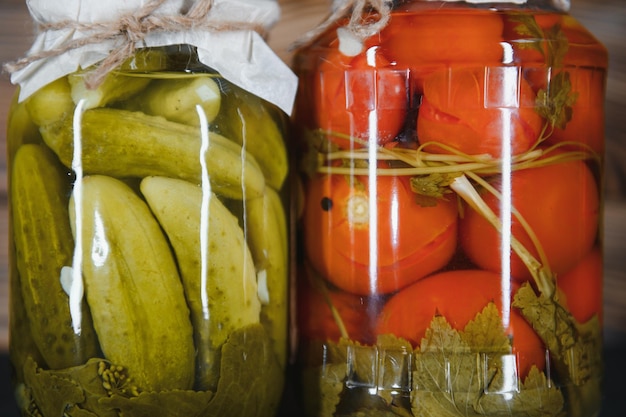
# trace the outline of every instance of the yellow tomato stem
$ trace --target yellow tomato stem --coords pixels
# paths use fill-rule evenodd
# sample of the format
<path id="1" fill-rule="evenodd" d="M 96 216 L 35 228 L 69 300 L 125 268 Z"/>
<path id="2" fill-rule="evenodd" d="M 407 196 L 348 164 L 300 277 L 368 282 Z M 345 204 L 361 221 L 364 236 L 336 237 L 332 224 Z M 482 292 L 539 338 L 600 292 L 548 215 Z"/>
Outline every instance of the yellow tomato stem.
<path id="1" fill-rule="evenodd" d="M 535 232 L 518 210 L 512 205 L 512 213 L 515 218 L 520 224 L 530 239 L 539 257 L 540 263 L 542 266 L 541 268 L 548 276 L 552 276 L 552 272 L 545 252 Z M 479 176 L 470 172 L 466 174 L 478 184 L 501 201 L 502 199 L 502 194 L 489 183 Z"/>
<path id="2" fill-rule="evenodd" d="M 477 174 L 488 175 L 501 173 L 501 159 L 479 157 L 475 163 L 468 157 L 464 160 L 459 157 L 451 158 L 447 155 L 427 154 L 414 158 L 396 151 L 385 150 L 384 154 L 377 155 L 377 160 L 394 161 L 400 161 L 406 163 L 407 167 L 380 168 L 376 170 L 376 175 L 387 176 L 405 175 L 409 176 L 426 175 L 438 173 L 473 172 Z M 514 171 L 551 165 L 558 163 L 596 158 L 592 151 L 570 151 L 556 154 L 552 156 L 545 156 L 559 149 L 560 145 L 556 145 L 543 151 L 537 150 L 519 155 L 513 158 L 511 169 Z M 367 175 L 372 172 L 368 167 L 337 166 L 331 166 L 321 163 L 318 167 L 318 172 L 348 175 Z M 362 152 L 355 152 L 343 151 L 325 155 L 327 160 L 339 159 L 346 160 L 369 160 L 369 155 Z"/>
<path id="3" fill-rule="evenodd" d="M 368 168 L 344 167 L 329 167 L 324 164 L 334 160 L 371 160 L 371 152 L 376 152 L 376 160 L 403 162 L 407 167 L 393 167 L 386 170 L 381 169 L 377 171 L 377 175 L 428 175 L 434 173 L 465 172 L 471 171 L 486 175 L 500 173 L 502 160 L 485 154 L 471 155 L 465 154 L 445 145 L 428 142 L 415 149 L 377 147 L 372 149 L 366 147 L 352 150 L 343 150 L 319 154 L 320 166 L 324 166 L 324 172 L 358 175 L 366 175 L 371 172 Z M 594 159 L 599 160 L 599 156 L 588 145 L 572 142 L 562 142 L 542 150 L 535 147 L 521 154 L 514 156 L 512 160 L 512 169 L 516 170 L 544 166 L 556 163 L 578 160 Z M 441 154 L 425 152 L 424 147 L 437 145 L 448 153 Z M 581 150 L 570 150 L 547 156 L 565 147 L 579 147 Z M 353 138 L 358 143 L 364 142 Z"/>
<path id="4" fill-rule="evenodd" d="M 313 278 L 309 280 L 312 285 L 314 289 L 316 289 L 320 291 L 324 299 L 330 310 L 334 320 L 337 325 L 342 338 L 349 340 L 350 338 L 346 327 L 337 309 L 334 305 L 329 294 L 328 289 L 323 280 L 312 268 L 307 262 L 306 267 L 308 271 L 308 276 Z"/>
<path id="5" fill-rule="evenodd" d="M 468 179 L 466 175 L 462 175 L 455 178 L 450 187 L 471 207 L 479 213 L 500 233 L 502 233 L 502 225 L 498 217 L 485 202 Z M 522 260 L 527 267 L 534 279 L 540 291 L 548 297 L 552 297 L 555 291 L 555 284 L 548 274 L 542 272 L 543 266 L 513 235 L 511 238 L 511 247 L 514 251 Z"/>
<path id="6" fill-rule="evenodd" d="M 484 164 L 469 164 L 446 165 L 402 168 L 380 168 L 375 171 L 378 176 L 393 176 L 406 175 L 410 176 L 423 175 L 428 175 L 434 173 L 453 173 L 471 171 L 477 171 L 481 172 L 491 166 Z M 329 167 L 326 166 L 318 168 L 318 172 L 347 175 L 370 175 L 372 171 L 367 168 L 341 167 Z"/>
<path id="7" fill-rule="evenodd" d="M 545 122 L 539 135 L 537 140 L 536 141 L 530 149 L 530 151 L 534 150 L 541 144 L 551 136 L 554 129 L 554 128 L 549 122 Z M 546 133 L 550 127 L 550 133 L 546 134 Z"/>
<path id="8" fill-rule="evenodd" d="M 494 161 L 493 157 L 486 155 L 464 156 L 445 154 L 433 154 L 422 151 L 417 151 L 414 149 L 393 149 L 377 148 L 376 160 L 397 161 L 401 161 L 411 166 L 422 166 L 424 162 L 456 162 L 460 163 L 471 162 L 483 162 L 488 163 Z M 364 149 L 350 151 L 346 150 L 336 151 L 325 154 L 325 159 L 329 161 L 334 160 L 350 159 L 361 160 L 370 160 L 372 150 Z"/>

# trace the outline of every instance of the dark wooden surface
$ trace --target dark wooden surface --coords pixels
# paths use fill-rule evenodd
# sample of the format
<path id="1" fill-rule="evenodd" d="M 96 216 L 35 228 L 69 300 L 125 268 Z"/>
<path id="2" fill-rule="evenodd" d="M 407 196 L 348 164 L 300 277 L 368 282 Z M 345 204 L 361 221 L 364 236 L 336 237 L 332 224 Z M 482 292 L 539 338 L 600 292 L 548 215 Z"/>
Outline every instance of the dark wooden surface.
<path id="1" fill-rule="evenodd" d="M 626 387 L 626 379 L 617 374 L 617 370 L 624 370 L 622 352 L 626 352 L 626 279 L 626 0 L 572 0 L 571 13 L 581 21 L 609 49 L 610 65 L 607 93 L 606 121 L 607 129 L 606 199 L 605 212 L 605 342 L 611 357 L 608 372 L 614 375 L 611 380 L 613 384 L 607 387 L 608 391 L 618 393 L 620 387 Z M 2 357 L 1 371 L 5 371 L 6 348 L 8 344 L 7 226 L 6 160 L 5 155 L 5 126 L 10 99 L 14 91 L 7 74 L 1 73 L 0 78 L 0 353 Z M 279 0 L 282 5 L 282 18 L 270 37 L 270 44 L 285 61 L 289 62 L 291 57 L 288 46 L 300 35 L 317 24 L 325 16 L 329 0 Z M 23 56 L 33 39 L 33 28 L 24 0 L 0 0 L 0 64 Z M 626 416 L 625 407 L 619 408 L 611 407 L 602 416 Z M 0 409 L 0 416 L 7 417 L 15 415 L 3 405 Z M 615 404 L 626 402 L 616 396 Z M 618 366 L 612 367 L 613 359 Z"/>

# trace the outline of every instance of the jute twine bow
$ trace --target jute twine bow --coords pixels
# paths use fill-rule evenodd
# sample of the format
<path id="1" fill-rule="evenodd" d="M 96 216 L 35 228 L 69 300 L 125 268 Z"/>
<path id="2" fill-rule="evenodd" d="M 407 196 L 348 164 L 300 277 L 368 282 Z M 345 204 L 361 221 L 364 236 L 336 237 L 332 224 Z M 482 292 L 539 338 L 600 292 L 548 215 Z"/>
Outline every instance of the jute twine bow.
<path id="1" fill-rule="evenodd" d="M 291 49 L 297 49 L 310 43 L 311 41 L 352 11 L 349 21 L 342 29 L 345 33 L 347 33 L 362 44 L 364 40 L 380 32 L 389 22 L 391 11 L 392 0 L 343 0 L 323 22 L 313 29 L 305 34 L 292 45 Z"/>
<path id="2" fill-rule="evenodd" d="M 96 68 L 87 75 L 85 81 L 88 88 L 95 88 L 99 86 L 109 72 L 116 68 L 135 53 L 138 43 L 142 42 L 149 33 L 158 32 L 171 32 L 191 30 L 219 31 L 248 29 L 257 32 L 264 38 L 266 37 L 265 28 L 259 24 L 233 21 L 216 23 L 207 22 L 206 18 L 212 7 L 215 0 L 196 0 L 185 14 L 168 16 L 153 14 L 166 0 L 151 0 L 139 9 L 125 15 L 115 21 L 107 22 L 86 24 L 70 20 L 61 22 L 49 23 L 39 25 L 38 30 L 42 31 L 68 29 L 72 29 L 90 34 L 86 37 L 67 41 L 54 49 L 42 51 L 27 56 L 14 62 L 5 64 L 3 69 L 10 73 L 20 70 L 32 63 L 46 58 L 55 57 L 72 50 L 88 45 L 92 45 L 111 40 L 117 40 L 119 44 Z"/>

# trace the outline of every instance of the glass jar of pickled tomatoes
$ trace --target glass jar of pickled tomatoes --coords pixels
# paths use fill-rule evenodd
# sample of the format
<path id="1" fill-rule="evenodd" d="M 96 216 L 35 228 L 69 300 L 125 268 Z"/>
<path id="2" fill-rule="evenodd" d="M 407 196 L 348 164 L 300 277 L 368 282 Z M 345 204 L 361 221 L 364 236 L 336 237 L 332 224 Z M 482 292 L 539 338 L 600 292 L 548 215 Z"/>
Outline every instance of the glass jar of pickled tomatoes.
<path id="1" fill-rule="evenodd" d="M 296 207 L 297 357 L 301 400 L 309 416 L 397 415 L 402 416 L 551 416 L 588 417 L 597 415 L 601 405 L 602 355 L 602 235 L 603 107 L 607 60 L 607 50 L 567 12 L 569 4 L 545 1 L 465 2 L 407 0 L 344 6 L 345 13 L 327 24 L 295 53 L 293 66 L 301 81 L 294 114 L 300 202 Z"/>

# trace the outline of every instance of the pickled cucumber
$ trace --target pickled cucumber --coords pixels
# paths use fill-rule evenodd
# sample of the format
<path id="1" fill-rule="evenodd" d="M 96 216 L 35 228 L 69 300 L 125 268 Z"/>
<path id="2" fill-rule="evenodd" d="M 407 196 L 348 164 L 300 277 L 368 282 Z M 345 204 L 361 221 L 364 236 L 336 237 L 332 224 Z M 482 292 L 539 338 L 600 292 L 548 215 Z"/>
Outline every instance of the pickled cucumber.
<path id="1" fill-rule="evenodd" d="M 49 125 L 67 118 L 74 112 L 75 106 L 71 96 L 71 89 L 67 77 L 62 77 L 41 88 L 27 99 L 25 103 L 26 108 L 33 122 L 40 127 Z"/>
<path id="2" fill-rule="evenodd" d="M 90 74 L 90 70 L 80 71 L 70 74 L 68 80 L 71 87 L 71 95 L 73 100 L 77 105 L 81 98 L 85 100 L 84 109 L 102 107 L 120 101 L 126 100 L 143 90 L 150 84 L 152 77 L 145 75 L 149 73 L 164 70 L 167 65 L 167 56 L 163 51 L 147 48 L 139 51 L 120 65 L 120 71 L 113 71 L 107 74 L 103 81 L 93 89 L 87 86 L 87 78 Z"/>
<path id="3" fill-rule="evenodd" d="M 221 96 L 219 87 L 211 75 L 205 74 L 192 75 L 184 78 L 174 78 L 156 79 L 140 94 L 123 104 L 124 109 L 144 112 L 151 115 L 162 116 L 171 121 L 187 124 L 193 126 L 200 126 L 196 106 L 200 105 L 204 111 L 208 122 L 212 122 L 220 110 Z"/>
<path id="4" fill-rule="evenodd" d="M 213 124 L 216 131 L 245 147 L 248 152 L 256 158 L 265 176 L 267 183 L 277 190 L 282 188 L 288 172 L 288 157 L 278 110 L 273 109 L 271 105 L 260 98 L 240 88 L 221 79 L 220 83 L 224 91 L 221 109 Z"/>
<path id="5" fill-rule="evenodd" d="M 196 128 L 168 121 L 161 117 L 119 109 L 99 108 L 85 111 L 82 122 L 82 165 L 85 173 L 106 175 L 118 178 L 161 176 L 184 179 L 199 184 L 202 178 L 200 134 Z M 213 191 L 231 198 L 254 198 L 262 195 L 265 184 L 263 175 L 253 157 L 219 134 L 211 132 L 204 160 Z M 74 136 L 71 118 L 66 118 L 63 122 L 42 128 L 41 132 L 45 142 L 59 157 L 66 166 L 71 166 L 74 148 L 73 144 Z M 235 151 L 233 144 L 239 151 Z"/>
<path id="6" fill-rule="evenodd" d="M 69 298 L 60 282 L 62 267 L 72 265 L 74 241 L 71 232 L 67 208 L 67 198 L 70 185 L 67 173 L 48 149 L 35 143 L 22 146 L 16 153 L 13 164 L 11 189 L 12 193 L 11 203 L 17 266 L 21 282 L 21 293 L 35 343 L 48 366 L 53 369 L 61 369 L 80 364 L 89 358 L 97 355 L 99 351 L 89 312 L 84 303 L 81 323 L 72 323 Z M 80 333 L 74 332 L 80 326 Z"/>
<path id="7" fill-rule="evenodd" d="M 191 313 L 198 355 L 196 374 L 196 386 L 200 389 L 214 389 L 219 373 L 219 350 L 232 332 L 250 324 L 259 323 L 260 305 L 257 295 L 256 275 L 252 258 L 237 220 L 215 195 L 209 194 L 203 206 L 203 189 L 186 181 L 157 177 L 148 177 L 142 181 L 141 189 L 149 205 L 167 234 L 175 252 Z M 207 216 L 203 222 L 202 215 Z"/>
<path id="8" fill-rule="evenodd" d="M 251 200 L 246 203 L 247 229 L 247 238 L 258 270 L 259 286 L 263 288 L 264 297 L 261 312 L 261 321 L 270 336 L 278 360 L 283 367 L 286 363 L 288 343 L 287 339 L 288 321 L 287 301 L 289 297 L 288 290 L 288 241 L 286 221 L 286 215 L 278 192 L 267 186 L 264 196 L 258 199 Z"/>
<path id="9" fill-rule="evenodd" d="M 83 254 L 90 254 L 83 264 L 86 297 L 92 312 L 94 325 L 105 357 L 112 362 L 126 367 L 139 389 L 149 391 L 191 388 L 194 376 L 194 351 L 191 322 L 177 268 L 165 236 L 145 203 L 124 182 L 105 176 L 91 176 L 83 178 L 78 197 L 75 188 L 70 200 L 70 213 L 74 234 L 81 234 Z M 82 203 L 82 228 L 76 231 L 76 202 L 79 197 Z"/>
<path id="10" fill-rule="evenodd" d="M 90 72 L 79 72 L 68 75 L 68 79 L 71 90 L 71 95 L 73 102 L 77 104 L 84 99 L 84 108 L 88 109 L 105 106 L 111 103 L 128 99 L 142 90 L 151 82 L 150 78 L 139 76 L 129 76 L 114 72 L 109 73 L 100 85 L 95 88 L 89 88 L 86 81 Z"/>

